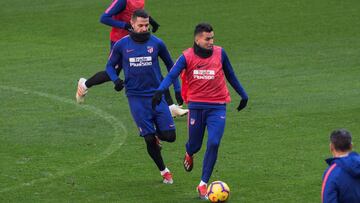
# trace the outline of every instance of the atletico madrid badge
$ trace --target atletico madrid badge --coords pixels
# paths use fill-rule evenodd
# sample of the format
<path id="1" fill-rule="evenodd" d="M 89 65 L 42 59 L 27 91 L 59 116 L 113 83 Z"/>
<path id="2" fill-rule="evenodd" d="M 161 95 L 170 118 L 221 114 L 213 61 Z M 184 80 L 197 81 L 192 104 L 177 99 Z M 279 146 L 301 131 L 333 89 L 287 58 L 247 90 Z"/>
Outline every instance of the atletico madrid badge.
<path id="1" fill-rule="evenodd" d="M 148 46 L 147 49 L 148 53 L 151 53 L 149 54 L 153 53 L 154 49 L 152 46 Z"/>

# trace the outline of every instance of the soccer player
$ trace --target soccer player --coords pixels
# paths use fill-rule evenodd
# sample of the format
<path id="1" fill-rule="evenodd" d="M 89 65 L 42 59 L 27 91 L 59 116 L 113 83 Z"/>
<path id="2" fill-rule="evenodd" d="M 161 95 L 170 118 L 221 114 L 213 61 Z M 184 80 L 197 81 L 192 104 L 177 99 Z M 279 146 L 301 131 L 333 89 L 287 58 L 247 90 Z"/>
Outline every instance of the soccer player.
<path id="1" fill-rule="evenodd" d="M 106 67 L 106 71 L 109 76 L 115 85 L 115 89 L 119 91 L 125 86 L 126 93 L 131 113 L 140 133 L 144 139 L 147 146 L 148 153 L 158 167 L 163 178 L 163 182 L 171 184 L 173 183 L 172 175 L 164 163 L 158 143 L 157 138 L 163 141 L 170 142 L 174 142 L 176 138 L 175 127 L 170 111 L 164 99 L 160 99 L 160 104 L 154 111 L 152 108 L 152 97 L 157 88 L 160 84 L 162 77 L 159 64 L 159 57 L 162 59 L 169 71 L 174 64 L 167 49 L 162 40 L 148 32 L 149 22 L 149 17 L 145 10 L 141 9 L 134 11 L 131 20 L 131 24 L 133 28 L 129 35 L 116 42 L 110 55 Z M 124 69 L 125 82 L 119 79 L 117 73 L 117 69 Z M 180 85 L 177 78 L 173 82 L 175 91 L 180 91 Z M 120 65 L 116 68 L 117 64 Z"/>
<path id="2" fill-rule="evenodd" d="M 330 136 L 330 150 L 333 156 L 333 157 L 326 160 L 326 161 L 329 166 L 325 171 L 323 177 L 321 196 L 323 203 L 360 203 L 360 156 L 356 152 L 352 152 L 352 138 L 350 132 L 344 129 L 340 129 L 332 132 Z"/>
<path id="3" fill-rule="evenodd" d="M 230 96 L 226 85 L 225 76 L 231 85 L 242 98 L 238 107 L 238 112 L 247 106 L 248 96 L 235 75 L 227 55 L 223 48 L 214 45 L 214 32 L 212 26 L 206 23 L 202 23 L 195 26 L 194 37 L 194 44 L 192 48 L 185 50 L 161 84 L 153 97 L 152 105 L 154 109 L 161 101 L 163 92 L 170 86 L 171 82 L 181 74 L 182 82 L 182 95 L 189 108 L 188 121 L 189 138 L 186 144 L 186 151 L 184 161 L 184 166 L 186 171 L 191 171 L 193 167 L 193 160 L 194 154 L 200 150 L 204 136 L 205 127 L 207 127 L 208 133 L 207 149 L 204 157 L 201 180 L 197 188 L 200 198 L 207 199 L 206 191 L 208 182 L 212 173 L 217 157 L 219 145 L 224 132 L 226 113 L 226 103 L 230 102 Z"/>
<path id="4" fill-rule="evenodd" d="M 132 29 L 130 22 L 130 19 L 133 12 L 138 9 L 143 9 L 145 4 L 145 0 L 114 0 L 111 4 L 102 15 L 99 21 L 104 24 L 112 27 L 110 34 L 110 52 L 115 42 L 128 35 L 130 30 Z M 76 96 L 76 101 L 79 103 L 83 103 L 89 88 L 110 81 L 109 77 L 105 71 L 100 71 L 92 76 L 87 80 L 84 78 L 80 78 L 78 82 L 78 86 Z M 182 116 L 187 114 L 188 110 L 182 108 L 174 103 L 172 99 L 169 91 L 165 91 L 165 98 L 170 110 L 173 117 Z M 152 32 L 156 32 L 160 26 L 153 18 L 149 17 L 149 21 L 152 27 Z M 179 105 L 182 105 L 182 101 L 180 92 L 175 95 L 177 101 Z M 116 68 L 117 75 L 121 74 L 120 73 L 121 68 Z"/>

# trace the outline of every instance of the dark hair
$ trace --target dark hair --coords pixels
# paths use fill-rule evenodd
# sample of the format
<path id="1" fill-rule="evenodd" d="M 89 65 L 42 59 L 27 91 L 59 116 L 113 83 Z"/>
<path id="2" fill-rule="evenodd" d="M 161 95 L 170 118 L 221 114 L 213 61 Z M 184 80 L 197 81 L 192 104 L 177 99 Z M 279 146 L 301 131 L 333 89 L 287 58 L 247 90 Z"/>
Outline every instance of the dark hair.
<path id="1" fill-rule="evenodd" d="M 351 133 L 345 129 L 337 129 L 339 130 L 335 130 L 331 133 L 330 138 L 331 143 L 334 145 L 335 149 L 335 150 L 345 152 L 343 151 L 348 151 L 351 149 L 352 139 Z"/>
<path id="2" fill-rule="evenodd" d="M 195 36 L 200 33 L 205 32 L 212 32 L 213 30 L 212 26 L 210 24 L 206 23 L 198 23 L 200 24 L 196 25 L 194 32 L 194 36 Z"/>
<path id="3" fill-rule="evenodd" d="M 148 18 L 149 18 L 149 14 L 143 9 L 138 9 L 137 11 L 136 9 L 132 15 L 132 18 L 133 20 L 137 18 L 137 17 Z"/>

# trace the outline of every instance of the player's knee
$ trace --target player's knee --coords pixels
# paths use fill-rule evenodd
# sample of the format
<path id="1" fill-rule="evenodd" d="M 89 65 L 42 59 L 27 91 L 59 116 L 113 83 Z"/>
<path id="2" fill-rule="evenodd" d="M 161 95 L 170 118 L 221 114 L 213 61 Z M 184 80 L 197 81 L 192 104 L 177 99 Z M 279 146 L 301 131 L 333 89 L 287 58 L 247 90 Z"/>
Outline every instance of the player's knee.
<path id="1" fill-rule="evenodd" d="M 152 145 L 156 144 L 156 139 L 154 134 L 147 134 L 149 135 L 145 135 L 144 138 L 145 141 L 147 145 Z"/>
<path id="2" fill-rule="evenodd" d="M 216 148 L 218 148 L 220 144 L 220 140 L 208 140 L 208 148 L 218 149 Z"/>
<path id="3" fill-rule="evenodd" d="M 174 130 L 169 130 L 165 131 L 161 131 L 158 136 L 160 139 L 161 140 L 168 142 L 175 142 L 176 138 L 176 131 Z"/>

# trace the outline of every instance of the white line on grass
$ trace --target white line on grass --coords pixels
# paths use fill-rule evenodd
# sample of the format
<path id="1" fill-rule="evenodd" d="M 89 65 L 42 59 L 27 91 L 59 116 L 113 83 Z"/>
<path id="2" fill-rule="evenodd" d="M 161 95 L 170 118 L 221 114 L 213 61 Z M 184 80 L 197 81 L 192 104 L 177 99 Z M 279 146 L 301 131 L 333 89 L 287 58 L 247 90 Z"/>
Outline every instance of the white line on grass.
<path id="1" fill-rule="evenodd" d="M 15 87 L 4 86 L 0 85 L 0 89 L 12 91 L 25 94 L 31 94 L 61 102 L 74 105 L 79 108 L 84 109 L 93 113 L 103 119 L 111 125 L 114 130 L 114 134 L 115 134 L 114 138 L 111 143 L 104 151 L 97 155 L 94 159 L 88 160 L 81 164 L 69 170 L 65 170 L 59 171 L 53 175 L 46 177 L 33 180 L 29 182 L 23 183 L 22 184 L 1 189 L 0 192 L 1 193 L 21 188 L 27 186 L 31 186 L 37 183 L 45 182 L 74 172 L 78 170 L 89 166 L 102 160 L 106 158 L 112 154 L 119 149 L 124 142 L 125 138 L 126 138 L 128 133 L 123 123 L 117 119 L 113 116 L 105 112 L 100 109 L 93 106 L 87 105 L 79 105 L 73 100 L 62 97 L 41 92 L 23 89 Z"/>

